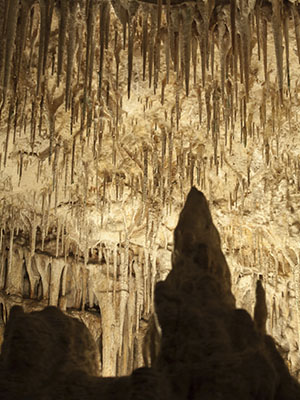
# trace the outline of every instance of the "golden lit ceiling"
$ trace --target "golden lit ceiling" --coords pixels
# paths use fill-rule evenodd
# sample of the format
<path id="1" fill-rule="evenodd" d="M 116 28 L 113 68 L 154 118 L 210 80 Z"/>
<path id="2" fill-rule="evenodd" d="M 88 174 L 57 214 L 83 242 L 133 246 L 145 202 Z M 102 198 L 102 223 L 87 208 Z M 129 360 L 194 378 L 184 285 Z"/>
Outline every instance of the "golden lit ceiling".
<path id="1" fill-rule="evenodd" d="M 2 259 L 7 261 L 8 271 L 12 270 L 13 248 L 24 247 L 27 268 L 31 271 L 31 262 L 38 253 L 54 259 L 75 260 L 83 265 L 112 265 L 112 277 L 117 278 L 117 266 L 128 264 L 135 258 L 147 268 L 144 299 L 146 313 L 150 311 L 154 280 L 163 277 L 168 268 L 173 230 L 186 193 L 193 184 L 206 193 L 223 239 L 223 248 L 232 259 L 234 285 L 248 288 L 245 276 L 263 274 L 268 284 L 272 315 L 269 328 L 275 330 L 280 298 L 292 298 L 295 314 L 289 316 L 289 304 L 280 312 L 291 318 L 293 334 L 300 323 L 299 287 L 300 179 L 299 99 L 300 47 L 299 7 L 297 1 L 172 1 L 26 0 L 0 0 L 1 115 L 0 129 L 0 224 Z M 84 288 L 78 298 L 66 301 L 80 308 L 85 302 L 90 289 Z M 34 297 L 35 274 L 29 271 L 30 295 Z M 241 305 L 248 307 L 250 303 L 246 288 L 241 295 Z M 9 293 L 20 293 L 21 283 L 14 282 Z M 57 267 L 57 286 L 64 268 Z M 50 298 L 56 305 L 60 290 Z M 282 334 L 288 343 L 288 330 L 284 328 Z M 5 288 L 5 278 L 2 272 L 0 286 Z"/>

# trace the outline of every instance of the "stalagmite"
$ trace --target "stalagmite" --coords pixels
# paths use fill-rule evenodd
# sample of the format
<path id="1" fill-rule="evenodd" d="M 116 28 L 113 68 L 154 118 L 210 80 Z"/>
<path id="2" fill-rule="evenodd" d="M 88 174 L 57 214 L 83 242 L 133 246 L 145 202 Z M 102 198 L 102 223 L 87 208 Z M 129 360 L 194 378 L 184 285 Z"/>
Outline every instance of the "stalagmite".
<path id="1" fill-rule="evenodd" d="M 257 329 L 260 334 L 265 334 L 266 332 L 266 323 L 268 315 L 265 296 L 265 291 L 262 285 L 262 279 L 261 277 L 258 281 L 257 279 L 256 288 L 256 301 L 254 311 L 254 321 L 256 325 Z"/>

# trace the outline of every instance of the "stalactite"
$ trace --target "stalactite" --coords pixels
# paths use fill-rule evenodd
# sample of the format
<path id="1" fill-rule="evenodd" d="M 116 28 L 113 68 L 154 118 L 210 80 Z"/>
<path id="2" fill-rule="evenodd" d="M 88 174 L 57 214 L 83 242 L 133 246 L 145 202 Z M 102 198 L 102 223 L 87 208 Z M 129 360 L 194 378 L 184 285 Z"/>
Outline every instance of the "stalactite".
<path id="1" fill-rule="evenodd" d="M 200 37 L 200 47 L 202 66 L 202 84 L 204 88 L 206 85 L 206 68 L 208 68 L 209 58 L 210 49 L 209 48 L 210 24 L 211 18 L 215 4 L 215 1 L 210 1 L 208 2 L 202 1 L 197 3 L 197 7 L 203 20 L 196 21 L 197 25 L 197 29 L 199 33 Z M 211 53 L 212 59 L 213 60 L 213 53 Z M 212 78 L 213 76 L 213 70 L 212 72 Z M 213 62 L 212 63 L 212 69 L 213 67 Z M 213 41 L 213 34 L 212 39 Z"/>
<path id="2" fill-rule="evenodd" d="M 95 41 L 94 37 L 95 25 L 96 3 L 95 0 L 91 0 L 88 4 L 87 16 L 86 23 L 87 38 L 86 39 L 86 68 L 85 72 L 84 93 L 84 102 L 83 106 L 86 107 L 87 95 L 90 99 L 91 93 L 91 89 L 93 73 L 94 57 Z"/>
<path id="3" fill-rule="evenodd" d="M 46 196 L 45 192 L 42 192 L 42 196 L 41 213 L 41 227 L 40 225 L 41 230 L 41 234 L 42 240 L 41 246 L 42 252 L 44 248 L 44 244 L 46 232 L 46 225 L 45 227 L 46 222 L 46 218 L 45 213 L 46 213 L 45 208 L 46 210 L 45 203 Z"/>
<path id="4" fill-rule="evenodd" d="M 283 49 L 282 36 L 281 11 L 279 1 L 275 0 L 272 0 L 272 20 L 273 36 L 274 40 L 277 70 L 278 87 L 281 103 L 283 100 Z"/>
<path id="5" fill-rule="evenodd" d="M 6 280 L 6 275 L 7 277 L 5 266 L 7 258 L 7 252 L 3 245 L 3 239 L 4 233 L 3 235 L 3 230 L 1 227 L 0 234 L 0 240 L 1 244 L 0 249 L 1 249 L 0 256 L 0 290 L 2 290 L 5 288 Z"/>
<path id="6" fill-rule="evenodd" d="M 133 50 L 134 40 L 136 28 L 136 24 L 135 17 L 133 20 L 128 23 L 128 100 L 130 97 L 130 93 L 132 76 L 133 60 Z"/>
<path id="7" fill-rule="evenodd" d="M 286 62 L 287 80 L 288 90 L 290 90 L 290 76 L 289 57 L 289 11 L 284 11 L 283 22 L 283 27 L 285 43 Z"/>
<path id="8" fill-rule="evenodd" d="M 139 253 L 143 250 L 139 249 L 138 250 L 138 254 L 133 264 L 133 268 L 135 275 L 135 282 L 136 298 L 135 307 L 133 307 L 133 310 L 135 310 L 135 320 L 136 332 L 140 331 L 139 330 L 139 326 L 141 314 L 142 304 L 143 306 L 144 290 L 145 290 L 144 285 L 143 264 L 142 255 Z"/>
<path id="9" fill-rule="evenodd" d="M 176 128 L 178 132 L 179 127 L 179 123 L 181 115 L 180 100 L 180 90 L 181 86 L 179 82 L 177 80 L 175 88 L 175 102 L 176 120 Z"/>
<path id="10" fill-rule="evenodd" d="M 8 146 L 10 134 L 11 127 L 11 123 L 13 112 L 13 103 L 11 103 L 9 108 L 7 126 L 6 132 L 5 149 L 4 154 L 4 158 L 3 163 L 4 161 L 4 167 L 6 167 L 8 152 Z"/>
<path id="11" fill-rule="evenodd" d="M 148 195 L 148 154 L 148 147 L 146 143 L 144 143 L 143 146 L 143 156 L 144 160 L 143 177 L 143 185 L 142 192 L 143 202 L 146 202 Z"/>
<path id="12" fill-rule="evenodd" d="M 157 28 L 156 24 L 157 22 L 155 10 L 151 9 L 150 18 L 150 31 L 148 43 L 148 68 L 149 84 L 149 88 L 151 87 L 152 83 L 153 70 L 154 58 L 154 52 L 155 40 Z"/>
<path id="13" fill-rule="evenodd" d="M 47 63 L 48 51 L 50 36 L 51 26 L 53 13 L 54 5 L 54 1 L 56 0 L 48 0 L 47 9 L 46 27 L 45 34 L 44 49 L 43 53 L 43 57 L 42 72 L 44 76 L 46 68 Z"/>
<path id="14" fill-rule="evenodd" d="M 36 248 L 37 229 L 38 224 L 37 220 L 37 216 L 35 210 L 33 213 L 33 218 L 31 228 L 31 237 L 30 250 L 31 258 L 34 256 Z M 36 195 L 36 191 L 34 194 L 34 205 L 35 203 Z"/>
<path id="15" fill-rule="evenodd" d="M 37 76 L 37 80 L 36 93 L 39 94 L 40 90 L 42 77 L 45 73 L 46 64 L 47 58 L 50 33 L 52 18 L 53 8 L 54 4 L 54 0 L 46 1 L 48 0 L 39 0 L 40 4 L 40 29 L 39 48 L 38 61 Z"/>
<path id="16" fill-rule="evenodd" d="M 227 53 L 229 48 L 229 38 L 225 22 L 221 17 L 218 23 L 219 43 L 220 63 L 221 85 L 221 93 L 223 102 L 224 102 L 225 84 L 225 70 Z"/>
<path id="17" fill-rule="evenodd" d="M 74 175 L 75 161 L 76 145 L 76 136 L 74 136 L 73 139 L 72 147 L 72 151 L 71 168 L 71 184 L 75 183 L 74 182 Z"/>
<path id="18" fill-rule="evenodd" d="M 23 170 L 23 152 L 20 151 L 20 155 L 19 168 L 19 177 L 18 186 L 20 186 L 22 176 Z"/>
<path id="19" fill-rule="evenodd" d="M 205 38 L 202 33 L 202 35 L 200 35 L 200 51 L 201 61 L 202 79 L 202 86 L 205 87 L 206 87 L 206 73 L 207 57 L 208 49 L 207 51 Z"/>
<path id="20" fill-rule="evenodd" d="M 241 58 L 241 69 L 243 69 L 243 73 L 242 76 L 244 77 L 244 81 L 247 101 L 248 101 L 249 93 L 249 78 L 250 56 L 250 50 L 251 42 L 250 44 L 251 36 L 251 35 L 249 23 L 249 16 L 246 12 L 245 15 L 241 15 L 241 35 L 240 40 L 241 50 L 240 54 Z"/>
<path id="21" fill-rule="evenodd" d="M 212 90 L 210 86 L 206 86 L 205 95 L 206 108 L 207 122 L 207 136 L 208 136 L 210 131 L 211 117 L 211 103 L 210 105 L 211 90 Z"/>
<path id="22" fill-rule="evenodd" d="M 58 164 L 60 149 L 60 145 L 57 143 L 55 147 L 53 164 L 52 165 L 52 177 L 53 181 L 52 186 L 53 191 L 55 191 L 55 202 L 54 206 L 55 210 L 55 215 L 57 211 L 58 190 L 58 183 L 59 179 L 58 174 Z"/>
<path id="23" fill-rule="evenodd" d="M 262 46 L 263 58 L 264 68 L 265 82 L 268 83 L 268 53 L 267 55 L 268 49 L 268 44 L 267 46 L 268 40 L 268 33 L 267 20 L 264 18 L 262 22 Z"/>
<path id="24" fill-rule="evenodd" d="M 10 0 L 8 7 L 8 11 L 6 25 L 6 35 L 5 33 L 6 41 L 5 52 L 4 69 L 3 84 L 3 88 L 2 107 L 4 105 L 9 84 L 11 72 L 11 65 L 13 54 L 14 44 L 16 35 L 17 25 L 17 21 L 19 10 L 19 0 Z"/>
<path id="25" fill-rule="evenodd" d="M 116 244 L 113 249 L 109 251 L 110 253 L 109 261 L 111 266 L 112 266 L 113 272 L 113 283 L 112 281 L 113 288 L 113 292 L 112 297 L 113 307 L 115 308 L 117 304 L 116 291 L 117 293 L 117 276 L 118 272 L 117 253 L 118 250 Z"/>
<path id="26" fill-rule="evenodd" d="M 59 27 L 59 31 L 58 48 L 57 53 L 58 51 L 57 60 L 57 85 L 59 86 L 61 78 L 63 68 L 64 56 L 65 45 L 68 20 L 68 10 L 69 12 L 68 4 L 68 0 L 61 0 L 60 3 L 59 12 L 60 16 Z"/>
<path id="27" fill-rule="evenodd" d="M 195 34 L 193 32 L 192 36 L 191 51 L 192 55 L 193 73 L 193 82 L 195 86 L 197 82 L 197 54 L 198 44 L 198 40 Z"/>
<path id="28" fill-rule="evenodd" d="M 67 110 L 71 107 L 72 89 L 72 79 L 74 63 L 74 59 L 76 43 L 76 27 L 77 25 L 76 20 L 77 0 L 69 0 L 68 4 L 69 8 L 68 23 L 68 34 L 69 32 L 67 47 L 67 60 L 66 81 L 65 104 Z"/>
<path id="29" fill-rule="evenodd" d="M 109 3 L 107 2 L 100 2 L 100 20 L 99 24 L 100 36 L 100 60 L 99 73 L 98 94 L 98 99 L 100 99 L 101 95 L 102 86 L 103 74 L 104 56 L 104 52 L 106 41 L 106 36 L 107 28 L 106 26 L 108 21 L 109 7 Z"/>
<path id="30" fill-rule="evenodd" d="M 213 30 L 210 31 L 210 41 L 209 39 L 210 47 L 210 64 L 211 74 L 212 80 L 214 80 L 215 64 L 215 36 L 214 27 Z M 209 58 L 208 59 L 209 61 Z"/>
<path id="31" fill-rule="evenodd" d="M 295 32 L 297 48 L 297 51 L 299 63 L 300 63 L 300 20 L 299 16 L 298 9 L 297 5 L 294 3 L 292 7 L 292 11 L 294 20 Z"/>
<path id="32" fill-rule="evenodd" d="M 17 83 L 19 80 L 20 70 L 21 68 L 26 40 L 28 24 L 30 10 L 35 0 L 22 0 L 21 5 L 19 21 L 18 26 L 16 44 L 16 77 Z"/>
<path id="33" fill-rule="evenodd" d="M 190 69 L 191 46 L 192 38 L 192 21 L 193 21 L 191 8 L 188 6 L 183 9 L 183 20 L 184 22 L 182 30 L 183 30 L 183 60 L 184 64 L 185 80 L 186 94 L 188 97 L 189 93 Z"/>
<path id="34" fill-rule="evenodd" d="M 170 17 L 168 28 L 170 44 L 170 51 L 173 62 L 174 70 L 176 73 L 178 70 L 178 56 L 179 58 L 178 49 L 178 41 L 179 33 L 178 35 L 179 23 L 179 13 L 178 9 L 170 9 L 169 13 Z"/>
<path id="35" fill-rule="evenodd" d="M 157 29 L 157 32 L 154 43 L 154 51 L 153 55 L 154 65 L 154 94 L 155 94 L 157 89 L 159 80 L 160 64 L 160 56 L 161 38 L 161 34 L 160 30 Z"/>
<path id="36" fill-rule="evenodd" d="M 35 101 L 32 102 L 31 115 L 31 121 L 30 126 L 31 124 L 30 131 L 30 144 L 33 152 L 35 142 L 36 132 L 36 105 Z"/>
<path id="37" fill-rule="evenodd" d="M 45 236 L 47 236 L 49 231 L 50 218 L 51 202 L 52 197 L 52 193 L 49 189 L 48 194 L 47 210 L 46 214 L 45 229 Z"/>
<path id="38" fill-rule="evenodd" d="M 44 97 L 42 94 L 39 106 L 39 118 L 38 129 L 39 137 L 43 136 L 42 135 L 43 118 L 44 106 Z"/>
<path id="39" fill-rule="evenodd" d="M 230 0 L 230 16 L 231 36 L 231 42 L 233 61 L 234 69 L 234 73 L 235 75 L 236 67 L 236 53 L 237 55 L 236 46 L 236 0 Z"/>
<path id="40" fill-rule="evenodd" d="M 15 145 L 16 139 L 16 135 L 18 123 L 19 113 L 19 104 L 20 100 L 18 96 L 16 100 L 15 99 L 14 116 L 14 123 L 13 140 L 13 145 Z"/>
<path id="41" fill-rule="evenodd" d="M 148 13 L 146 9 L 143 13 L 142 32 L 142 45 L 141 43 L 142 48 L 143 68 L 143 81 L 145 81 L 146 73 L 146 64 L 148 45 Z"/>
<path id="42" fill-rule="evenodd" d="M 7 17 L 9 5 L 6 1 L 2 0 L 0 4 L 0 55 L 0 74 L 1 84 L 2 82 L 4 62 L 3 59 L 5 52 L 5 35 L 7 22 L 8 18 Z"/>

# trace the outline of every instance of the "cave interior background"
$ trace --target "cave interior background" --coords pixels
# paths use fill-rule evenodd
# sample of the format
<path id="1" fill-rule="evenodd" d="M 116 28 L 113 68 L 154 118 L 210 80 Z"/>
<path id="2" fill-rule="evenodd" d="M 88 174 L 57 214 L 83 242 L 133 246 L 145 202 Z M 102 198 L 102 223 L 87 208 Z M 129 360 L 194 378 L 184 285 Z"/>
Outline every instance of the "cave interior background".
<path id="1" fill-rule="evenodd" d="M 39 309 L 50 303 L 84 320 L 101 349 L 102 374 L 106 376 L 130 373 L 134 367 L 142 365 L 142 340 L 153 309 L 154 284 L 169 272 L 174 228 L 186 195 L 193 184 L 202 190 L 209 200 L 231 270 L 233 289 L 238 305 L 253 313 L 256 280 L 261 274 L 266 289 L 269 314 L 268 331 L 277 340 L 293 373 L 300 377 L 299 345 L 300 341 L 299 261 L 300 205 L 299 111 L 300 30 L 298 1 L 211 0 L 181 1 L 67 0 L 0 0 L 0 76 L 1 80 L 0 159 L 0 327 L 2 331 L 12 305 L 22 302 L 26 310 Z"/>

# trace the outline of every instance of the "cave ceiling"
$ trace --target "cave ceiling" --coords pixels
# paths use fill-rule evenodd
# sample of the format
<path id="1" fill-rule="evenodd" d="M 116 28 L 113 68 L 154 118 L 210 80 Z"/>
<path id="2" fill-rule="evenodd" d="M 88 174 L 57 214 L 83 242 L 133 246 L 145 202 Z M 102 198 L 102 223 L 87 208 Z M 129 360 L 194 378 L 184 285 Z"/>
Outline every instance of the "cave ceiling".
<path id="1" fill-rule="evenodd" d="M 280 314 L 290 319 L 295 359 L 300 335 L 299 273 L 300 191 L 299 124 L 300 22 L 298 1 L 272 0 L 190 1 L 62 0 L 0 0 L 0 244 L 3 267 L 0 276 L 0 288 L 5 295 L 22 295 L 24 287 L 21 274 L 14 266 L 14 259 L 26 260 L 29 285 L 25 295 L 35 297 L 39 278 L 44 285 L 42 297 L 53 305 L 62 304 L 80 309 L 87 302 L 91 305 L 106 291 L 117 291 L 113 283 L 93 286 L 100 278 L 94 266 L 105 266 L 102 278 L 111 276 L 126 287 L 128 275 L 141 276 L 144 292 L 134 300 L 138 303 L 137 315 L 150 313 L 154 284 L 169 269 L 174 227 L 187 192 L 193 184 L 206 194 L 223 241 L 223 248 L 230 261 L 234 285 L 241 288 L 241 305 L 249 306 L 247 277 L 262 275 L 269 286 L 270 330 L 275 327 Z M 69 300 L 64 282 L 66 272 L 62 264 L 70 261 L 84 266 L 75 274 L 84 285 Z M 32 266 L 41 255 L 50 259 L 36 267 Z M 286 327 L 276 330 L 275 339 L 285 335 Z M 278 296 L 292 302 L 280 308 Z M 50 279 L 45 267 L 48 261 L 53 266 Z M 126 301 L 121 299 L 119 306 L 126 310 Z"/>

